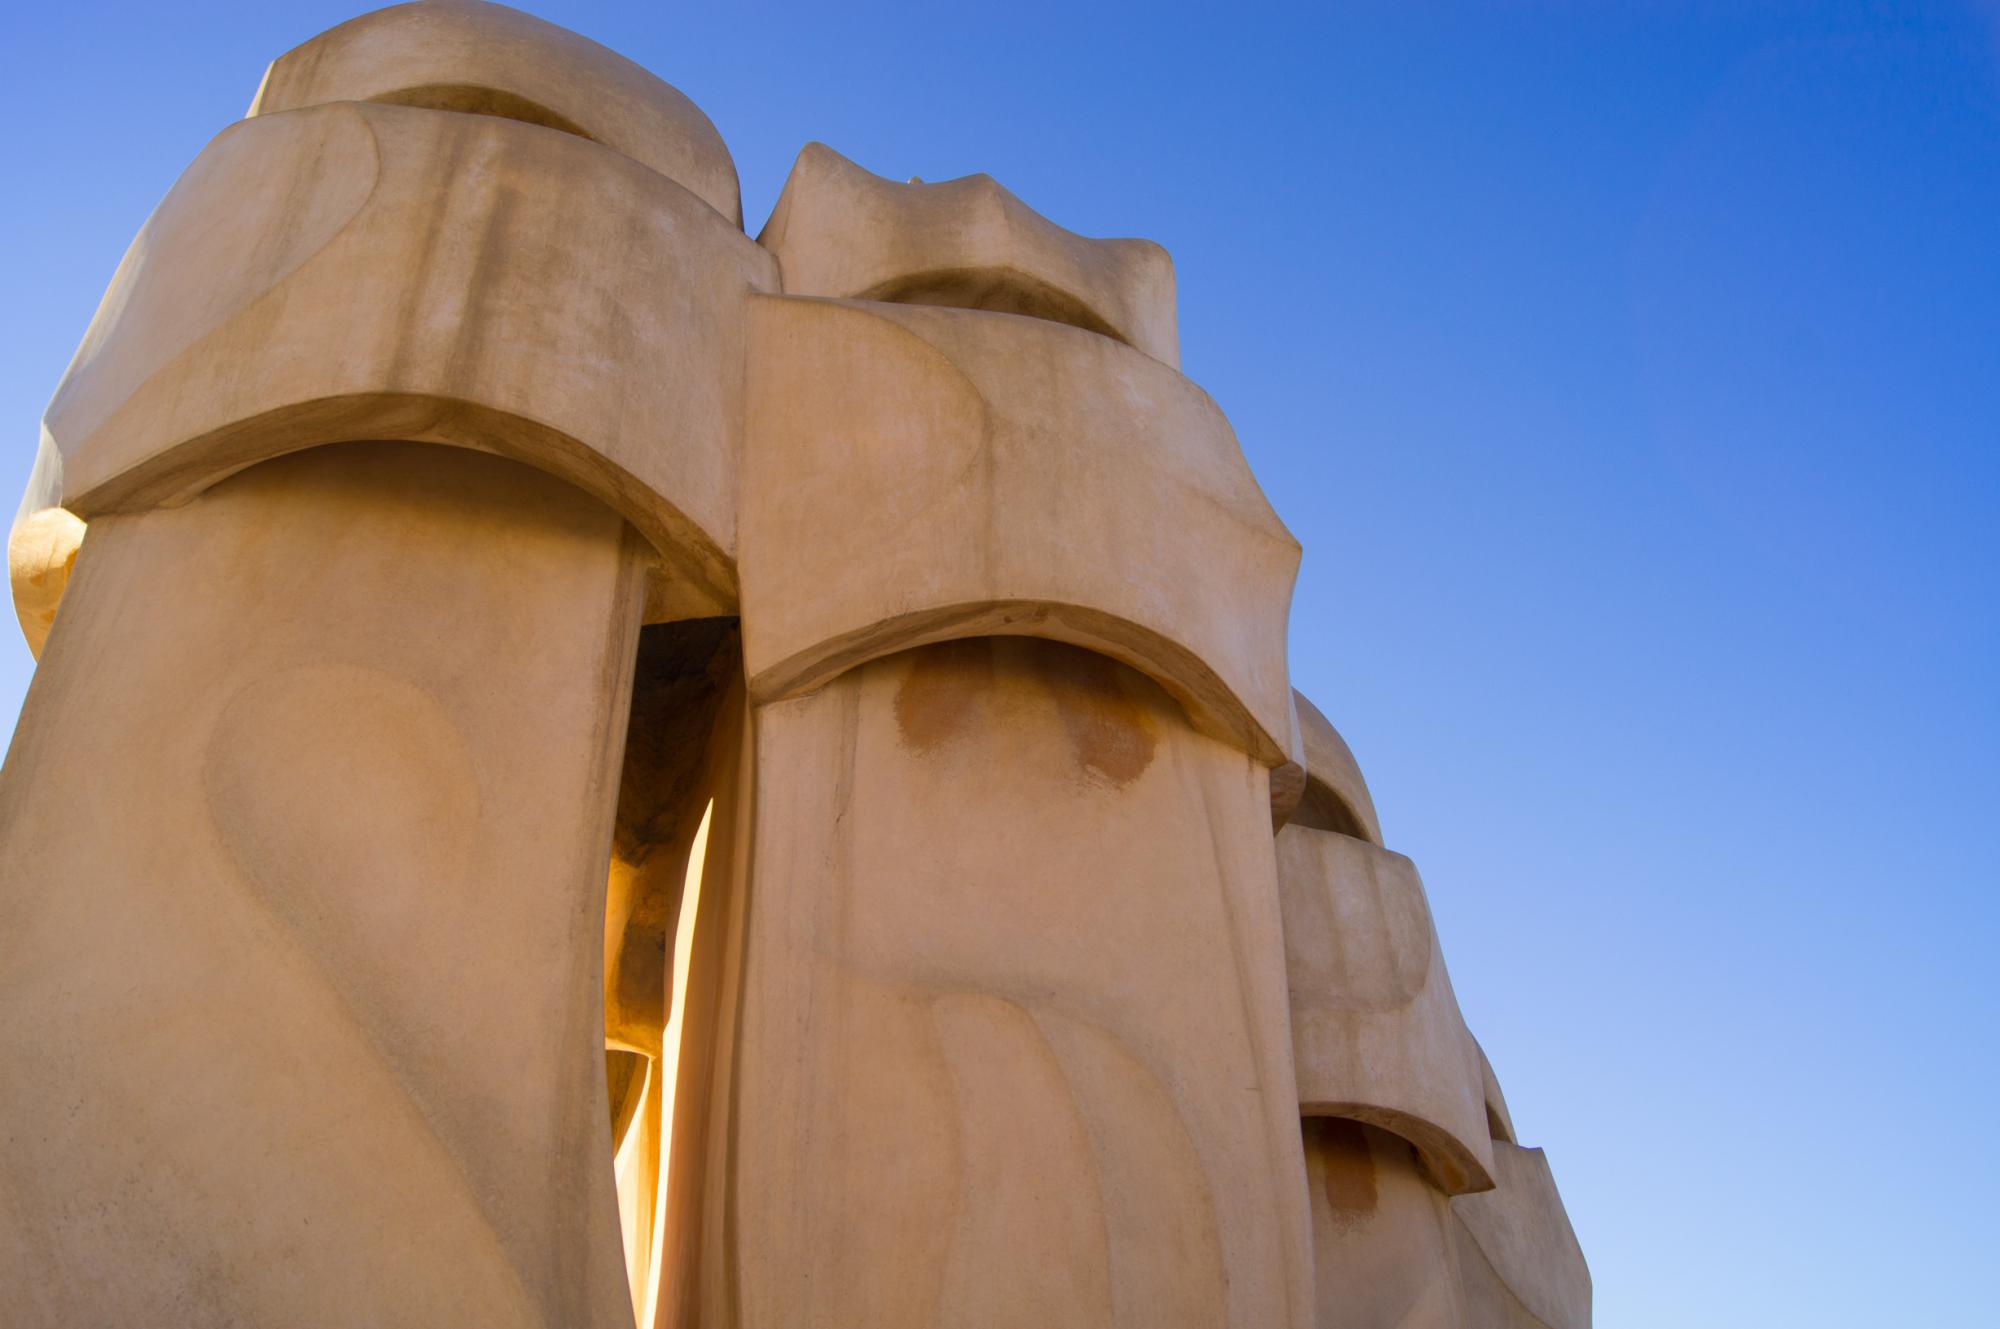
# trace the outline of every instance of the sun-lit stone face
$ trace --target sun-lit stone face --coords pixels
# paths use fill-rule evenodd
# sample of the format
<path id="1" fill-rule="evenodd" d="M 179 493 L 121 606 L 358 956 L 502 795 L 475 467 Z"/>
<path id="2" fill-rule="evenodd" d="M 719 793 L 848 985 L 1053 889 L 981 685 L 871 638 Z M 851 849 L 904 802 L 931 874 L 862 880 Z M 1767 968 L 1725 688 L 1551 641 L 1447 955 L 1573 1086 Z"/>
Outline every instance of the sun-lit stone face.
<path id="1" fill-rule="evenodd" d="M 989 176 L 975 176 L 935 183 L 890 181 L 864 170 L 824 145 L 813 143 L 802 150 L 760 240 L 780 259 L 788 293 L 1004 312 L 1076 326 L 1125 343 L 1176 368 L 1179 357 L 1172 264 L 1165 250 L 1148 240 L 1097 240 L 1076 235 L 1041 217 Z"/>
<path id="2" fill-rule="evenodd" d="M 900 185 L 808 144 L 758 241 L 743 234 L 734 164 L 713 125 L 675 89 L 601 46 L 498 4 L 428 0 L 356 17 L 278 58 L 250 111 L 203 149 L 134 240 L 53 399 L 8 552 L 17 616 L 41 660 L 0 785 L 0 1314 L 15 1324 L 784 1329 L 1018 1324 L 1127 1329 L 1353 1329 L 1587 1324 L 1590 1283 L 1540 1151 L 1520 1149 L 1496 1077 L 1459 1015 L 1415 865 L 1388 848 L 1354 754 L 1289 680 L 1286 619 L 1299 558 L 1216 403 L 1180 371 L 1172 262 L 1157 244 L 1076 236 L 986 177 Z"/>
<path id="3" fill-rule="evenodd" d="M 344 101 L 364 101 L 506 118 L 587 139 L 636 160 L 698 197 L 734 227 L 742 223 L 736 169 L 726 146 L 707 116 L 679 91 L 620 55 L 573 33 L 517 10 L 476 0 L 424 0 L 364 14 L 305 43 L 272 62 L 248 114 L 255 117 Z"/>
<path id="4" fill-rule="evenodd" d="M 1494 1147 L 1496 1188 L 1486 1193 L 1456 1197 L 1452 1202 L 1455 1241 L 1471 1326 L 1539 1324 L 1552 1329 L 1586 1329 L 1591 1321 L 1591 1278 L 1543 1152 L 1498 1142 Z"/>
<path id="5" fill-rule="evenodd" d="M 1308 1190 L 1313 1215 L 1317 1329 L 1354 1327 L 1453 1326 L 1465 1324 L 1449 1200 L 1434 1185 L 1412 1146 L 1399 1136 L 1346 1118 L 1320 1117 L 1303 1122 Z"/>
<path id="6" fill-rule="evenodd" d="M 813 693 L 761 707 L 757 754 L 759 811 L 739 1047 L 736 1197 L 741 1246 L 745 1324 L 794 1324 L 787 1308 L 815 1303 L 825 1324 L 927 1325 L 977 1322 L 977 1307 L 1000 1295 L 1046 1324 L 1257 1325 L 1307 1323 L 1310 1261 L 1295 1099 L 1290 1080 L 1268 807 L 1262 771 L 1247 755 L 1196 731 L 1165 690 L 1105 656 L 1055 642 L 989 637 L 931 644 L 855 667 Z"/>
<path id="7" fill-rule="evenodd" d="M 145 1323 L 170 1305 L 174 1321 L 273 1325 L 598 1323 L 625 1302 L 610 1178 L 581 1160 L 608 1148 L 597 955 L 607 845 L 598 792 L 612 783 L 641 590 L 637 550 L 615 513 L 535 469 L 463 450 L 399 443 L 328 445 L 244 471 L 182 507 L 108 516 L 94 524 L 0 780 L 0 876 L 11 913 L 0 972 L 0 1110 L 10 1128 L 0 1152 L 0 1284 L 38 1289 L 25 1325 Z"/>
<path id="8" fill-rule="evenodd" d="M 46 415 L 63 504 L 82 517 L 181 500 L 248 464 L 331 440 L 390 436 L 476 448 L 524 460 L 593 493 L 640 529 L 670 574 L 657 580 L 653 619 L 732 612 L 746 296 L 776 286 L 775 261 L 702 202 L 651 170 L 591 143 L 503 119 L 397 106 L 338 103 L 244 121 L 219 134 L 167 196 L 129 252 Z"/>
<path id="9" fill-rule="evenodd" d="M 1283 759 L 1292 716 L 1283 640 L 1299 549 L 1256 484 L 1227 421 L 1209 398 L 1179 373 L 1110 339 L 1048 322 L 1000 313 L 763 296 L 753 301 L 741 528 L 746 668 L 760 699 L 806 691 L 859 660 L 944 636 L 1030 634 L 1085 645 L 1144 671 L 1182 702 L 1198 726 L 1272 764 Z"/>
<path id="10" fill-rule="evenodd" d="M 1445 968 L 1421 883 L 1410 860 L 1352 837 L 1293 823 L 1277 833 L 1277 871 L 1284 916 L 1292 1032 L 1302 1109 L 1310 1115 L 1330 1115 L 1368 1122 L 1402 1134 L 1418 1147 L 1442 1186 L 1452 1194 L 1489 1186 L 1490 1152 L 1479 1052 L 1463 1022 Z"/>

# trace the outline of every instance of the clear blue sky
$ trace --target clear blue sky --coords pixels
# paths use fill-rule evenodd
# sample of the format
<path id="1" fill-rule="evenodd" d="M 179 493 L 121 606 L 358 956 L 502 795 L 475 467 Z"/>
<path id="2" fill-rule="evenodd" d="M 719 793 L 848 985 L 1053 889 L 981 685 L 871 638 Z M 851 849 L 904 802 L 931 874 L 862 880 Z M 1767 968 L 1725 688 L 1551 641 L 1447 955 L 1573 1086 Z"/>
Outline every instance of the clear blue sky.
<path id="1" fill-rule="evenodd" d="M 645 63 L 702 104 L 736 153 L 751 227 L 761 225 L 799 145 L 818 137 L 882 174 L 939 179 L 984 169 L 1073 230 L 1159 239 L 1177 258 L 1186 370 L 1223 404 L 1275 505 L 1308 550 L 1294 609 L 1294 676 L 1347 734 L 1371 781 L 1388 837 L 1423 867 L 1461 1003 L 1499 1068 L 1525 1142 L 1546 1144 L 1594 1272 L 1601 1326 L 1991 1326 L 1995 1244 L 1997 940 L 1996 556 L 2000 542 L 2000 7 L 1953 3 L 1505 3 L 1110 5 L 546 4 L 536 9 Z M 184 164 L 247 104 L 267 59 L 357 10 L 343 4 L 67 3 L 7 5 L 0 26 L 9 127 L 0 148 L 0 478 L 18 492 L 45 403 L 127 241 Z M 0 710 L 10 723 L 32 665 L 11 629 L 0 646 Z"/>

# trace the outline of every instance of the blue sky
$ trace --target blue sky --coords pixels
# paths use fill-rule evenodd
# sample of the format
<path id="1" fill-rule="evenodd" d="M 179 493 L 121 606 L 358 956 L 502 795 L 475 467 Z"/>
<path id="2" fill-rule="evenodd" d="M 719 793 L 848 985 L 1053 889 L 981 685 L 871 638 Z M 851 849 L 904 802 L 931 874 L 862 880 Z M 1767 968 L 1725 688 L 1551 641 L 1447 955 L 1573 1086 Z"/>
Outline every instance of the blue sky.
<path id="1" fill-rule="evenodd" d="M 903 6 L 548 3 L 535 10 L 635 57 L 696 99 L 735 151 L 752 228 L 762 223 L 799 145 L 817 137 L 881 174 L 939 179 L 984 169 L 1073 230 L 1159 239 L 1177 258 L 1185 369 L 1223 404 L 1277 509 L 1308 550 L 1293 611 L 1294 678 L 1346 733 L 1369 776 L 1389 840 L 1423 867 L 1461 1003 L 1499 1069 L 1525 1142 L 1546 1145 L 1595 1275 L 1599 1324 L 1625 1326 L 1990 1326 L 1996 1071 L 2000 605 L 2000 6 L 1959 3 L 1507 3 Z M 114 5 L 75 0 L 0 11 L 9 132 L 0 143 L 0 479 L 25 479 L 41 411 L 125 245 L 184 164 L 247 104 L 267 59 L 355 11 L 348 3 Z M 33 665 L 11 631 L 0 644 L 0 725 L 10 724 Z"/>

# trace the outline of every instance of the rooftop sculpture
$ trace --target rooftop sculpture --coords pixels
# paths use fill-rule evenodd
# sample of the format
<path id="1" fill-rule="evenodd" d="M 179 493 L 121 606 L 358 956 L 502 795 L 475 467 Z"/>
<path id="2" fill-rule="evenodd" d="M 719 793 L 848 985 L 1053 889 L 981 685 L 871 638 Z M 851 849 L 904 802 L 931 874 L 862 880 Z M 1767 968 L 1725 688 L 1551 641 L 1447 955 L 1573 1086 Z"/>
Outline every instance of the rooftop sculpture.
<path id="1" fill-rule="evenodd" d="M 734 166 L 715 127 L 676 90 L 594 43 L 500 5 L 430 0 L 357 17 L 276 60 L 248 113 L 201 152 L 136 238 L 53 400 L 9 552 L 15 605 L 39 664 L 0 783 L 0 1272 L 9 1325 L 805 1326 L 1574 1327 L 1589 1323 L 1589 1280 L 1540 1151 L 1520 1147 L 1492 1070 L 1460 1017 L 1414 865 L 1387 847 L 1353 754 L 1287 677 L 1286 625 L 1299 548 L 1266 502 L 1215 402 L 1179 372 L 1172 263 L 1154 243 L 1074 236 L 986 177 L 898 185 L 809 144 L 760 238 L 744 234 Z"/>

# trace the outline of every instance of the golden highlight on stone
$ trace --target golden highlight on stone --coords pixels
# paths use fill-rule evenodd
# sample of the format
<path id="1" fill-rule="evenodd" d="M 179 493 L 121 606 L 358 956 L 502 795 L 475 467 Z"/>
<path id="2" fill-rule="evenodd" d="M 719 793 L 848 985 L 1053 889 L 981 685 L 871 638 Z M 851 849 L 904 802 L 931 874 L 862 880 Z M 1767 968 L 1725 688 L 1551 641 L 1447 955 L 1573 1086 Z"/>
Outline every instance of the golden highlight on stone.
<path id="1" fill-rule="evenodd" d="M 743 233 L 734 164 L 713 124 L 679 92 L 611 51 L 513 9 L 465 0 L 426 0 L 354 18 L 275 60 L 249 113 L 201 151 L 134 240 L 50 405 L 7 557 L 17 616 L 39 663 L 0 783 L 0 1320 L 29 1329 L 127 1324 L 718 1329 L 1064 1325 L 1098 1329 L 1574 1329 L 1590 1322 L 1590 1278 L 1541 1151 L 1520 1146 L 1496 1076 L 1460 1014 L 1416 867 L 1386 842 L 1354 753 L 1290 681 L 1285 638 L 1298 556 L 1215 403 L 1179 370 L 1172 263 L 1156 244 L 1073 235 L 987 177 L 898 184 L 811 143 L 757 241 Z"/>

